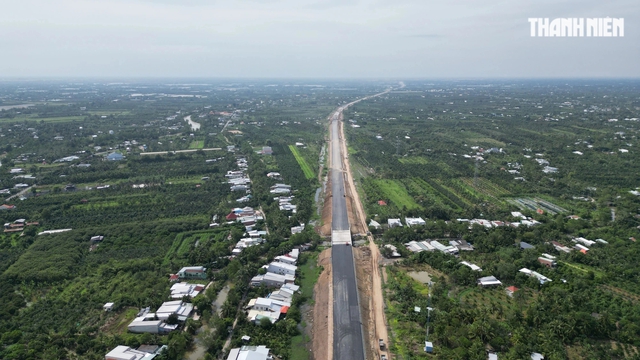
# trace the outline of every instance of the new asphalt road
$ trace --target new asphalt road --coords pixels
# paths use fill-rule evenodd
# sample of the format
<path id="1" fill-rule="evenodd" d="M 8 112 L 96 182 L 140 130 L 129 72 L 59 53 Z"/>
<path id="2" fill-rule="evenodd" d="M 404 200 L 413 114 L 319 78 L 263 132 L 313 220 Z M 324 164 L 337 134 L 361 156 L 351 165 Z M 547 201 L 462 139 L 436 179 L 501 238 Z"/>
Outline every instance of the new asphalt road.
<path id="1" fill-rule="evenodd" d="M 333 355 L 335 360 L 364 360 L 364 345 L 353 255 L 351 245 L 334 245 L 332 249 L 333 291 Z M 349 230 L 349 222 L 347 212 L 340 142 L 340 135 L 338 118 L 341 108 L 333 114 L 330 131 L 331 161 L 332 207 L 332 230 Z"/>

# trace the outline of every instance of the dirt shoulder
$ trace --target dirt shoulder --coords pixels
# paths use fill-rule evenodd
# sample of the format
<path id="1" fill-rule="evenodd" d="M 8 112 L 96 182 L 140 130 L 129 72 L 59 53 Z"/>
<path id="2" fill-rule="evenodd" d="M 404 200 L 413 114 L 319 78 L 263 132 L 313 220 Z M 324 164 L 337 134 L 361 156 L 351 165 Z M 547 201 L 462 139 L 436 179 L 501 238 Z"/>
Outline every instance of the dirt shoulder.
<path id="1" fill-rule="evenodd" d="M 314 289 L 314 302 L 312 324 L 312 345 L 311 358 L 314 360 L 331 360 L 333 357 L 333 310 L 332 306 L 333 302 L 331 300 L 333 296 L 332 287 L 331 248 L 321 251 L 318 257 L 318 266 L 323 266 L 323 271 L 320 275 Z"/>

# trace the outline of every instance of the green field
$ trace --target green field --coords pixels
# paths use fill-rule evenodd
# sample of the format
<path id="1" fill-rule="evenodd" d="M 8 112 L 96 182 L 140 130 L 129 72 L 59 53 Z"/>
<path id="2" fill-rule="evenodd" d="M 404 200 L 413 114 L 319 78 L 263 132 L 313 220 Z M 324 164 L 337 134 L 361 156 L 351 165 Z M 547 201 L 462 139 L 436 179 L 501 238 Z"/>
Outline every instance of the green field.
<path id="1" fill-rule="evenodd" d="M 4 118 L 0 120 L 0 122 L 8 123 L 13 122 L 31 121 L 42 122 L 51 122 L 49 123 L 62 122 L 82 121 L 86 118 L 83 116 L 77 116 L 55 117 L 45 117 L 43 118 L 31 116 L 18 116 L 13 118 Z"/>
<path id="2" fill-rule="evenodd" d="M 293 154 L 301 168 L 304 173 L 304 174 L 307 179 L 311 179 L 315 177 L 315 173 L 314 172 L 306 161 L 301 155 L 295 145 L 289 145 L 289 148 Z"/>
<path id="3" fill-rule="evenodd" d="M 416 209 L 420 208 L 420 207 L 409 194 L 406 189 L 399 181 L 393 180 L 379 179 L 381 180 L 374 180 L 375 183 L 387 199 L 388 199 L 393 203 L 399 208 Z"/>
<path id="4" fill-rule="evenodd" d="M 191 142 L 189 146 L 189 149 L 200 149 L 204 148 L 204 140 L 195 140 Z"/>

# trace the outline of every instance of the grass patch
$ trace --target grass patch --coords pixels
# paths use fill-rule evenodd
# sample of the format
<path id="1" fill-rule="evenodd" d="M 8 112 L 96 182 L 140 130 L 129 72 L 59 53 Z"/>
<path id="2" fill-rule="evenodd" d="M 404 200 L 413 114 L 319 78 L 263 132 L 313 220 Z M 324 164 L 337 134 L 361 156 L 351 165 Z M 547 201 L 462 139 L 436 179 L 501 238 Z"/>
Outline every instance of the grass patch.
<path id="1" fill-rule="evenodd" d="M 417 209 L 421 208 L 408 193 L 406 188 L 398 181 L 392 180 L 380 179 L 382 180 L 374 180 L 376 184 L 387 199 L 394 203 L 397 207 L 401 209 L 405 207 L 408 209 Z"/>
<path id="2" fill-rule="evenodd" d="M 301 293 L 305 296 L 311 297 L 313 293 L 313 288 L 317 281 L 319 276 L 323 270 L 323 268 L 317 265 L 317 259 L 318 253 L 313 253 L 307 260 L 300 268 L 300 289 Z"/>
<path id="3" fill-rule="evenodd" d="M 296 160 L 300 166 L 304 174 L 307 179 L 312 179 L 316 176 L 314 172 L 306 161 L 299 152 L 296 146 L 294 145 L 289 145 L 289 148 L 293 154 Z"/>
<path id="4" fill-rule="evenodd" d="M 189 149 L 200 149 L 204 148 L 204 140 L 195 140 L 191 142 L 189 146 Z"/>
<path id="5" fill-rule="evenodd" d="M 295 360 L 309 360 L 309 352 L 305 345 L 309 341 L 310 341 L 309 337 L 304 334 L 300 334 L 292 338 L 291 343 L 291 348 L 290 359 Z"/>
<path id="6" fill-rule="evenodd" d="M 118 207 L 120 204 L 116 201 L 105 201 L 107 202 L 93 203 L 77 204 L 72 206 L 75 209 L 98 209 L 114 207 Z"/>
<path id="7" fill-rule="evenodd" d="M 119 111 L 89 111 L 87 112 L 91 115 L 103 116 L 118 115 L 127 115 L 131 114 L 131 111 L 121 110 L 117 110 Z"/>
<path id="8" fill-rule="evenodd" d="M 83 116 L 77 116 L 55 117 L 46 117 L 42 118 L 35 116 L 19 116 L 9 119 L 1 119 L 0 122 L 6 123 L 26 121 L 45 122 L 67 122 L 78 121 L 82 121 L 86 118 Z"/>

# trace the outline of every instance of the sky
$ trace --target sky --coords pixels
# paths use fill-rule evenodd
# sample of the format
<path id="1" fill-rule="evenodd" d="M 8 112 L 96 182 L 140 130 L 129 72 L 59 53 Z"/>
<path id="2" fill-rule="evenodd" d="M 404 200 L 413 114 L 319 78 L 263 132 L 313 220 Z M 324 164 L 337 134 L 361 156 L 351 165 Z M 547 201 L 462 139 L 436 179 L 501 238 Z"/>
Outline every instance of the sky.
<path id="1" fill-rule="evenodd" d="M 0 78 L 28 77 L 168 77 L 221 78 L 373 78 L 377 79 L 444 78 L 640 78 L 640 1 L 634 0 L 339 0 L 0 0 Z M 528 17 L 552 18 L 621 17 L 625 19 L 625 37 L 609 38 L 563 38 L 531 37 Z"/>

